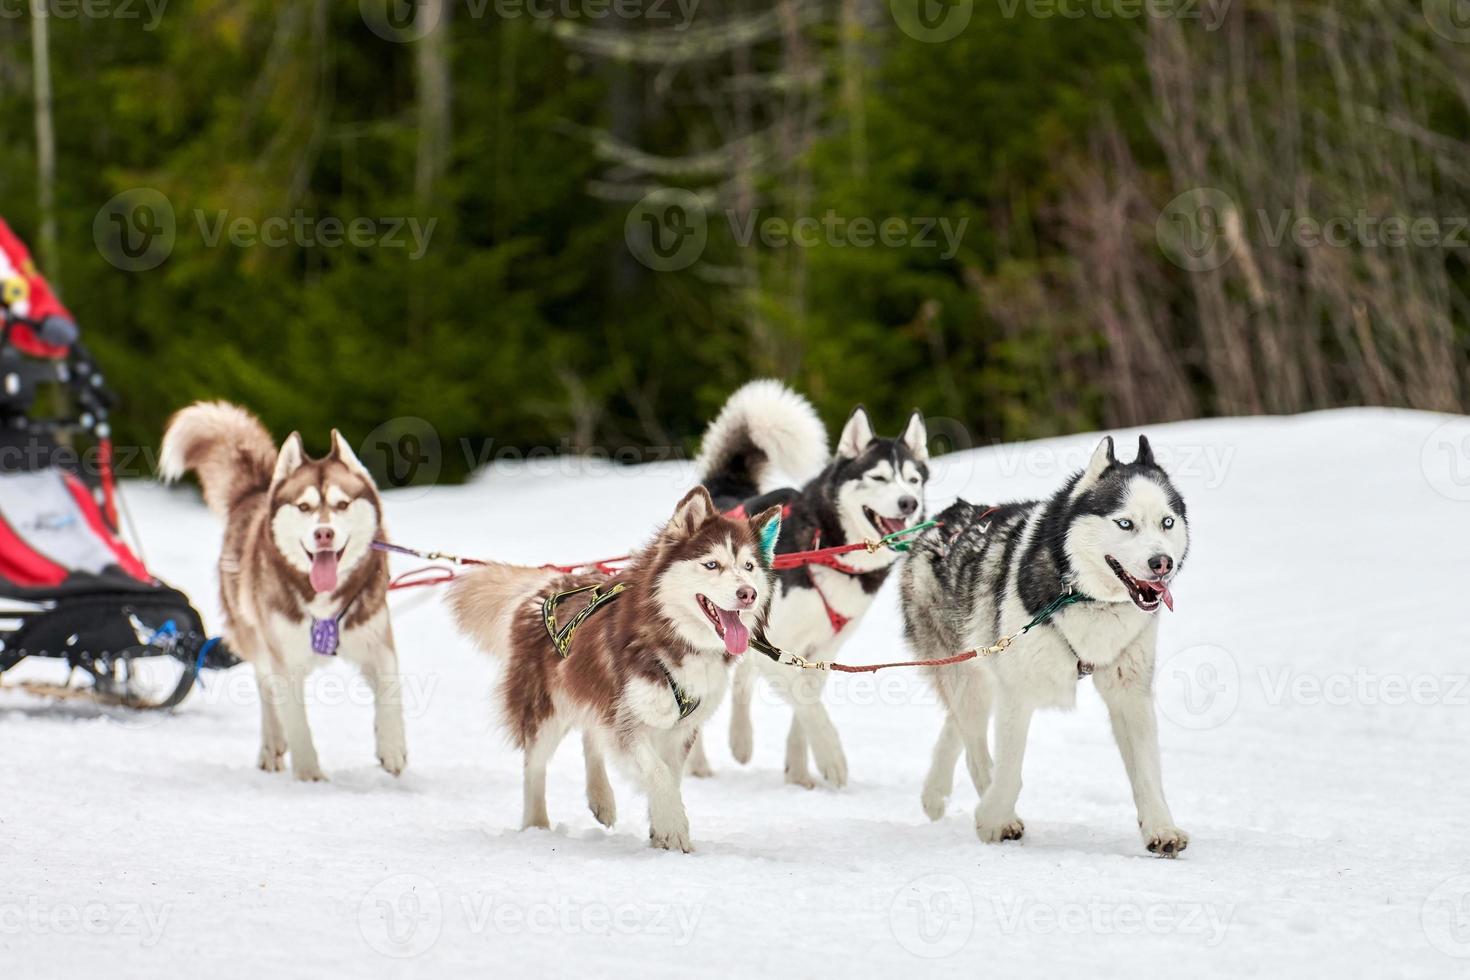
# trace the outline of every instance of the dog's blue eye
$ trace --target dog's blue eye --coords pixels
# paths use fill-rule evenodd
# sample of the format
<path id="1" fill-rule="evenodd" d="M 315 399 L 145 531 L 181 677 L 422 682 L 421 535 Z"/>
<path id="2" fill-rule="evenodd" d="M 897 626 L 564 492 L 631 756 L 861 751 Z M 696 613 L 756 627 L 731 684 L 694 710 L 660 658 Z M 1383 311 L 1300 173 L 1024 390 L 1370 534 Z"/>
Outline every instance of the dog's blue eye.
<path id="1" fill-rule="evenodd" d="M 1163 518 L 1162 525 L 1165 530 L 1173 528 L 1175 524 L 1175 519 L 1172 517 Z"/>
<path id="2" fill-rule="evenodd" d="M 1132 530 L 1134 526 L 1133 522 L 1128 519 L 1117 519 L 1115 522 L 1120 529 L 1127 530 Z"/>
<path id="3" fill-rule="evenodd" d="M 753 571 L 755 567 L 754 562 L 747 561 L 744 566 L 747 571 Z"/>
<path id="4" fill-rule="evenodd" d="M 719 567 L 718 562 L 714 561 L 708 561 L 703 563 L 703 567 L 708 570 L 715 570 Z"/>

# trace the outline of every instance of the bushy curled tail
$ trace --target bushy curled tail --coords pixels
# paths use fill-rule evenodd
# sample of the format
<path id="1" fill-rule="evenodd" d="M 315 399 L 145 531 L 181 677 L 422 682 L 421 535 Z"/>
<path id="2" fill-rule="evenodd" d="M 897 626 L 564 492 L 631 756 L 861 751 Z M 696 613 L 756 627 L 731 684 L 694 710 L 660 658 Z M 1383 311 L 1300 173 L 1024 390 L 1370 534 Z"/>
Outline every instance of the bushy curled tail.
<path id="1" fill-rule="evenodd" d="M 269 488 L 277 457 L 277 449 L 269 433 L 257 418 L 242 408 L 225 402 L 198 402 L 174 414 L 165 430 L 159 463 L 160 475 L 165 482 L 175 482 L 192 469 L 198 476 L 206 503 L 214 512 L 225 515 L 243 496 Z"/>
<path id="2" fill-rule="evenodd" d="M 777 380 L 761 379 L 744 385 L 731 396 L 704 434 L 697 466 L 702 482 L 718 502 L 745 500 L 773 487 L 762 486 L 774 468 L 799 485 L 813 477 L 827 464 L 829 455 L 826 429 L 810 402 Z"/>

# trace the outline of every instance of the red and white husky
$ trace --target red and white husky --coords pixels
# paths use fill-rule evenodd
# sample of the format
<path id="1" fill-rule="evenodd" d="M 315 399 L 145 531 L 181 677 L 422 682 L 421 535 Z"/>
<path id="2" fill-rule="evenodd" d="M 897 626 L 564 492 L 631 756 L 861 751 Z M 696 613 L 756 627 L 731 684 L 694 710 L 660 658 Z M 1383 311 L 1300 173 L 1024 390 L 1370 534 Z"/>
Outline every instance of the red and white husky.
<path id="1" fill-rule="evenodd" d="M 649 794 L 650 837 L 655 847 L 692 851 L 689 826 L 680 791 L 685 759 L 698 728 L 715 712 L 728 687 L 730 666 L 748 650 L 752 631 L 762 628 L 776 581 L 770 565 L 780 527 L 780 508 L 773 507 L 751 519 L 722 517 L 704 488 L 697 487 L 680 502 L 670 522 L 615 576 L 566 574 L 496 563 L 470 572 L 451 585 L 450 601 L 460 628 L 485 649 L 506 659 L 499 691 L 503 720 L 525 759 L 523 827 L 549 827 L 545 796 L 545 768 L 570 728 L 583 731 L 589 808 L 608 827 L 615 821 L 615 803 L 603 764 L 604 753 L 625 764 Z"/>
<path id="2" fill-rule="evenodd" d="M 219 567 L 221 598 L 227 618 L 223 635 L 230 648 L 254 667 L 261 700 L 263 731 L 258 766 L 266 771 L 281 771 L 288 749 L 293 773 L 302 780 L 324 780 L 306 717 L 305 680 L 312 671 L 338 655 L 358 666 L 374 692 L 377 756 L 384 769 L 397 776 L 407 764 L 398 667 L 386 598 L 389 579 L 385 555 L 371 548 L 381 532 L 382 508 L 372 477 L 335 429 L 330 454 L 316 461 L 305 456 L 299 434 L 292 433 L 278 451 L 264 426 L 245 410 L 223 402 L 194 404 L 172 416 L 164 436 L 159 469 L 165 481 L 178 480 L 189 469 L 198 473 L 206 504 L 227 521 Z"/>

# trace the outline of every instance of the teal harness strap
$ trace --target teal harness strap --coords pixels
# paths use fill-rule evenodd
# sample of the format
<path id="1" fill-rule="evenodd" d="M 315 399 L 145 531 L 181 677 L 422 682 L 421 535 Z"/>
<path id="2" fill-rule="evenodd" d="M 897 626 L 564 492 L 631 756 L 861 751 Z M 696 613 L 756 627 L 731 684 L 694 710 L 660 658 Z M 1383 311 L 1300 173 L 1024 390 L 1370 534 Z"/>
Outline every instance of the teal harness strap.
<path id="1" fill-rule="evenodd" d="M 932 527 L 939 526 L 939 522 L 935 520 L 927 520 L 920 523 L 899 531 L 891 533 L 880 538 L 878 543 L 900 553 L 910 551 L 913 542 L 904 539 L 921 533 Z"/>
<path id="2" fill-rule="evenodd" d="M 1060 595 L 1045 607 L 1025 626 L 1020 631 L 1024 633 L 1037 626 L 1044 624 L 1066 606 L 1081 602 L 1090 602 L 1094 601 L 1090 596 L 1069 589 L 1068 591 Z"/>
<path id="3" fill-rule="evenodd" d="M 543 621 L 549 636 L 560 657 L 564 659 L 569 655 L 571 643 L 576 630 L 592 613 L 624 592 L 627 586 L 620 581 L 604 592 L 600 583 L 551 594 L 543 603 Z M 559 625 L 556 616 L 556 607 L 568 597 L 588 592 L 592 594 L 586 606 L 580 610 L 563 626 Z"/>
<path id="4" fill-rule="evenodd" d="M 1044 624 L 1065 607 L 1077 603 L 1094 601 L 1093 598 L 1070 589 L 1056 598 L 1039 612 L 1018 634 L 1027 632 L 1034 627 Z M 1093 665 L 1083 661 L 1068 642 L 1068 646 L 1077 662 L 1077 675 L 1079 680 L 1093 672 Z"/>

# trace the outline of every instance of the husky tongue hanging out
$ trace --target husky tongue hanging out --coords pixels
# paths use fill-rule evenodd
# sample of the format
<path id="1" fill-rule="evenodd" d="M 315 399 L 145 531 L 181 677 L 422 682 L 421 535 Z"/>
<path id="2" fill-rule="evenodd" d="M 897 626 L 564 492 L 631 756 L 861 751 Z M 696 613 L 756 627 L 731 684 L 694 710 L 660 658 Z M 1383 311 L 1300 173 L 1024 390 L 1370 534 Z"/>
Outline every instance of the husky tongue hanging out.
<path id="1" fill-rule="evenodd" d="M 786 507 L 777 554 L 875 540 L 923 521 L 928 459 L 924 419 L 915 411 L 900 438 L 879 438 L 861 406 L 852 413 L 840 436 L 835 457 L 828 459 L 826 430 L 810 404 L 776 380 L 751 381 L 732 395 L 704 436 L 698 469 L 720 509 L 742 508 L 748 514 L 777 503 Z M 830 660 L 851 635 L 899 556 L 897 551 L 849 552 L 827 565 L 815 564 L 779 571 L 779 589 L 773 600 L 768 637 L 780 649 L 814 660 Z M 820 699 L 828 673 L 774 664 L 765 657 L 749 657 L 737 672 L 732 690 L 731 749 L 738 762 L 749 762 L 754 748 L 750 708 L 756 670 L 793 707 L 794 717 L 786 744 L 786 781 L 809 788 L 814 785 L 808 764 L 808 746 L 825 781 L 838 788 L 847 782 L 847 764 L 838 735 Z M 774 468 L 786 477 L 806 480 L 799 490 L 764 487 Z M 692 774 L 707 775 L 710 771 L 698 741 L 690 761 Z"/>
<path id="2" fill-rule="evenodd" d="M 961 750 L 981 801 L 975 813 L 977 832 L 987 842 L 1021 838 L 1025 826 L 1014 811 L 1021 786 L 1021 765 L 1031 716 L 1038 707 L 1073 707 L 1078 680 L 1089 673 L 1107 707 L 1132 786 L 1143 840 L 1149 850 L 1172 857 L 1187 846 L 1188 836 L 1174 825 L 1162 788 L 1152 684 L 1160 605 L 1173 610 L 1171 585 L 1189 549 L 1184 501 L 1154 457 L 1146 438 L 1140 437 L 1137 457 L 1127 465 L 1115 459 L 1111 437 L 1101 442 L 1085 470 L 1075 475 L 1047 501 L 983 506 L 958 502 L 937 516 L 943 526 L 923 532 L 902 574 L 902 604 L 908 639 L 917 659 L 934 659 L 985 646 L 1027 624 L 1062 595 L 1083 595 L 999 653 L 957 666 L 925 668 L 947 715 L 923 794 L 923 807 L 932 820 L 942 817 Z M 995 716 L 995 759 L 993 776 L 987 729 Z"/>
<path id="3" fill-rule="evenodd" d="M 649 794 L 650 838 L 655 848 L 693 850 L 680 787 L 686 756 L 699 725 L 715 711 L 727 687 L 729 667 L 748 652 L 752 630 L 764 621 L 775 577 L 769 565 L 782 518 L 776 506 L 750 519 L 721 516 L 703 487 L 697 487 L 680 502 L 668 524 L 615 576 L 570 574 L 491 562 L 460 577 L 450 587 L 450 604 L 460 629 L 505 662 L 499 693 L 503 718 L 513 742 L 525 752 L 523 828 L 550 827 L 545 795 L 545 768 L 570 728 L 582 729 L 589 806 L 598 821 L 609 826 L 615 821 L 615 803 L 603 762 L 605 752 L 624 763 Z"/>
<path id="4" fill-rule="evenodd" d="M 175 414 L 166 429 L 160 459 L 161 476 L 172 482 L 191 469 L 198 474 L 207 505 L 226 519 L 224 550 L 219 563 L 221 598 L 227 616 L 224 634 L 230 648 L 254 666 L 262 704 L 261 769 L 282 770 L 288 749 L 293 773 L 304 781 L 324 779 L 307 722 L 304 690 L 306 675 L 335 655 L 359 665 L 375 694 L 377 755 L 384 769 L 397 776 L 407 764 L 396 657 L 386 602 L 388 578 L 385 556 L 370 547 L 380 533 L 381 507 L 373 479 L 335 429 L 330 454 L 319 461 L 306 458 L 299 435 L 293 433 L 278 451 L 262 424 L 243 409 L 224 403 L 198 403 Z"/>

